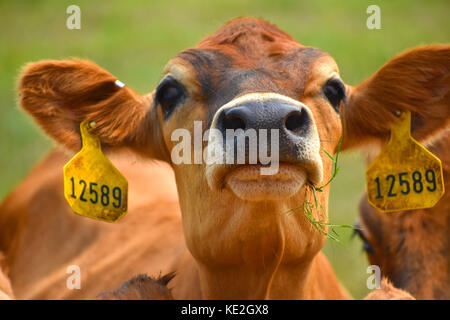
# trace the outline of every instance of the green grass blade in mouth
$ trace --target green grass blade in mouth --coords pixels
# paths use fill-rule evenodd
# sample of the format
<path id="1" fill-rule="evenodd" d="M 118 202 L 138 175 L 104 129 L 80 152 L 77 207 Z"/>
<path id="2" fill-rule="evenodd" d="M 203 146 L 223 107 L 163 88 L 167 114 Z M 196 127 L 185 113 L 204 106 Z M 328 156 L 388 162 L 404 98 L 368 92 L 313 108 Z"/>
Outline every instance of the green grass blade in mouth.
<path id="1" fill-rule="evenodd" d="M 340 242 L 339 235 L 335 228 L 354 229 L 358 229 L 352 225 L 342 224 L 332 224 L 327 221 L 321 221 L 314 218 L 313 213 L 318 212 L 319 216 L 325 216 L 325 211 L 321 204 L 318 202 L 316 192 L 323 192 L 325 187 L 329 185 L 335 178 L 339 172 L 338 159 L 342 142 L 342 137 L 341 135 L 335 155 L 333 156 L 323 148 L 321 149 L 332 162 L 333 166 L 333 172 L 329 180 L 324 184 L 320 186 L 315 186 L 312 184 L 308 184 L 307 194 L 309 190 L 313 197 L 313 202 L 305 199 L 303 206 L 298 207 L 288 210 L 285 214 L 291 214 L 303 207 L 303 213 L 311 225 L 320 233 L 329 239 Z M 326 229 L 327 227 L 330 232 L 329 233 Z"/>

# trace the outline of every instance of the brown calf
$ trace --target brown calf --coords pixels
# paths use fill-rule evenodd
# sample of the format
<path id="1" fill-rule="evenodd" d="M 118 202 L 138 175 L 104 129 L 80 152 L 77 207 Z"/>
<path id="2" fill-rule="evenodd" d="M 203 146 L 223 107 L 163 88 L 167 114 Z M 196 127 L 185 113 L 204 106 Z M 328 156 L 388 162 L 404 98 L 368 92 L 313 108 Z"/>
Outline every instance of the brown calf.
<path id="1" fill-rule="evenodd" d="M 7 225 L 14 231 L 3 237 L 1 245 L 11 263 L 13 287 L 17 284 L 21 295 L 29 297 L 92 297 L 95 290 L 117 287 L 132 271 L 153 274 L 176 270 L 173 293 L 174 298 L 245 299 L 341 299 L 349 297 L 339 284 L 321 249 L 325 240 L 324 236 L 310 224 L 301 210 L 287 214 L 290 209 L 301 207 L 307 201 L 313 201 L 311 186 L 327 182 L 331 175 L 332 164 L 321 148 L 331 153 L 336 151 L 340 138 L 344 133 L 343 149 L 386 139 L 399 111 L 410 110 L 415 114 L 416 134 L 419 139 L 429 138 L 446 125 L 449 111 L 440 94 L 449 74 L 441 70 L 449 58 L 449 46 L 433 46 L 416 49 L 394 59 L 367 81 L 355 88 L 343 84 L 335 61 L 327 54 L 317 49 L 301 45 L 290 36 L 264 20 L 241 18 L 232 21 L 191 49 L 182 52 L 168 63 L 158 88 L 145 96 L 140 96 L 127 87 L 121 88 L 115 85 L 116 78 L 94 64 L 84 61 L 45 61 L 29 65 L 24 69 L 20 82 L 21 105 L 51 137 L 74 152 L 80 148 L 79 125 L 82 120 L 95 121 L 97 125 L 94 131 L 111 155 L 126 146 L 146 158 L 163 160 L 172 166 L 175 176 L 185 240 L 188 250 L 184 247 L 174 192 L 163 191 L 168 177 L 160 178 L 157 167 L 147 168 L 137 180 L 142 183 L 144 174 L 148 176 L 148 202 L 141 208 L 134 207 L 117 225 L 107 225 L 66 214 L 50 218 L 51 224 L 45 227 L 47 240 L 31 243 L 43 234 L 41 230 L 30 230 L 57 211 L 69 211 L 63 202 L 60 172 L 48 172 L 43 177 L 54 177 L 51 183 L 42 183 L 38 177 L 29 178 L 38 186 L 21 187 L 20 195 L 35 187 L 34 197 L 14 216 L 16 194 L 8 199 L 10 207 L 0 227 Z M 257 164 L 174 164 L 171 154 L 176 145 L 171 136 L 175 129 L 183 129 L 194 135 L 194 120 L 201 121 L 203 130 L 216 129 L 221 132 L 231 129 L 276 129 L 279 133 L 279 171 L 274 175 L 260 175 L 260 169 L 267 167 L 259 157 Z M 65 266 L 79 264 L 85 275 L 82 291 L 72 293 L 65 288 Z M 312 216 L 317 220 L 328 220 L 328 186 L 317 197 L 323 212 L 316 210 Z M 64 163 L 63 155 L 54 154 L 32 173 L 41 176 L 50 162 Z M 45 264 L 32 273 L 40 280 L 26 283 L 20 276 L 43 260 Z M 117 164 L 124 174 L 141 168 L 125 164 L 123 156 Z M 30 207 L 42 201 L 36 194 L 48 201 L 31 212 Z M 30 251 L 29 245 L 40 246 Z"/>

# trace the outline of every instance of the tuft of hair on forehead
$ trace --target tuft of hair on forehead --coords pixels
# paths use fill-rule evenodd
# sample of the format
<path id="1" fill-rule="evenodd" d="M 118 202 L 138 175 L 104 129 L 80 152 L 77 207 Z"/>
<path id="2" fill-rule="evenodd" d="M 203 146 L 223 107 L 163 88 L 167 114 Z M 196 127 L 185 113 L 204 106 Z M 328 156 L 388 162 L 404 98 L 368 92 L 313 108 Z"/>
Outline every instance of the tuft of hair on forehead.
<path id="1" fill-rule="evenodd" d="M 292 36 L 281 30 L 275 25 L 261 19 L 248 17 L 241 17 L 230 21 L 213 34 L 208 36 L 197 45 L 197 48 L 209 48 L 226 47 L 233 48 L 241 54 L 253 56 L 258 55 L 263 52 L 270 56 L 281 55 L 301 46 Z"/>
<path id="2" fill-rule="evenodd" d="M 298 99 L 302 96 L 306 82 L 312 73 L 316 60 L 327 54 L 318 49 L 305 46 L 294 40 L 294 38 L 274 25 L 261 19 L 247 17 L 234 19 L 226 24 L 213 34 L 208 36 L 193 48 L 185 50 L 177 55 L 178 62 L 185 63 L 192 72 L 193 81 L 202 91 L 202 98 L 208 101 L 208 106 L 213 110 L 230 101 L 237 96 L 252 92 L 277 92 L 293 98 Z"/>

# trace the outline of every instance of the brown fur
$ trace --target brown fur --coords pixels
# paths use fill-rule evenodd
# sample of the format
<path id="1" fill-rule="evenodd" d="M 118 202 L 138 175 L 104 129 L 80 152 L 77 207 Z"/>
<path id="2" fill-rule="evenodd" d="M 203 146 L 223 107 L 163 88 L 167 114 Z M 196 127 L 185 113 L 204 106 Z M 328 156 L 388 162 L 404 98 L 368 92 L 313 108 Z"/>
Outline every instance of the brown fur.
<path id="1" fill-rule="evenodd" d="M 381 283 L 381 288 L 373 291 L 364 299 L 366 300 L 415 300 L 415 298 L 407 292 L 394 287 L 387 279 L 383 279 Z"/>
<path id="2" fill-rule="evenodd" d="M 288 216 L 286 212 L 313 198 L 304 185 L 292 198 L 276 201 L 248 201 L 237 198 L 227 187 L 213 193 L 206 182 L 203 165 L 173 165 L 179 198 L 178 204 L 171 171 L 167 167 L 156 164 L 131 163 L 129 152 L 112 160 L 130 181 L 130 206 L 128 215 L 114 226 L 81 218 L 71 213 L 63 197 L 61 168 L 69 157 L 55 150 L 0 206 L 0 230 L 9 230 L 0 236 L 0 249 L 5 252 L 13 286 L 18 298 L 80 298 L 93 297 L 106 288 L 116 287 L 139 272 L 154 274 L 176 271 L 172 291 L 174 298 L 239 299 L 344 299 L 349 297 L 337 280 L 327 260 L 320 251 L 326 239 L 312 227 L 301 211 Z M 322 147 L 329 151 L 336 150 L 344 125 L 348 147 L 362 131 L 356 125 L 373 105 L 361 102 L 357 92 L 375 93 L 381 89 L 377 77 L 352 90 L 342 119 L 322 95 L 322 86 L 332 74 L 338 76 L 337 65 L 331 57 L 320 50 L 303 46 L 271 24 L 258 19 L 243 18 L 234 20 L 201 42 L 196 48 L 184 51 L 168 63 L 164 73 L 176 73 L 190 97 L 166 120 L 152 93 L 141 97 L 125 87 L 121 89 L 114 87 L 115 78 L 92 63 L 81 61 L 47 61 L 31 64 L 24 69 L 19 86 L 22 106 L 50 136 L 71 150 L 77 150 L 80 145 L 78 124 L 81 120 L 97 121 L 96 132 L 112 155 L 120 153 L 119 147 L 126 146 L 146 158 L 165 160 L 170 163 L 169 152 L 175 144 L 170 138 L 173 129 L 184 128 L 192 132 L 192 120 L 202 120 L 205 128 L 221 105 L 241 95 L 254 92 L 274 92 L 304 102 L 314 116 Z M 82 274 L 82 289 L 70 291 L 65 287 L 66 267 L 72 264 L 80 265 Z M 317 198 L 325 212 L 314 212 L 315 219 L 327 220 L 329 186 Z M 429 68 L 441 69 L 440 47 L 429 47 L 436 55 L 424 57 L 431 60 Z M 331 176 L 332 164 L 326 155 L 321 153 L 325 182 Z M 393 67 L 383 67 L 380 76 L 398 71 L 395 62 Z M 438 129 L 446 125 L 442 120 L 432 124 Z M 383 132 L 375 130 L 373 138 L 383 138 Z M 137 292 L 133 288 L 129 294 L 136 298 Z M 368 123 L 359 122 L 361 128 Z"/>
<path id="3" fill-rule="evenodd" d="M 125 176 L 129 182 L 129 214 L 115 224 L 102 223 L 75 215 L 67 204 L 63 194 L 62 166 L 70 159 L 70 155 L 60 150 L 54 150 L 40 162 L 24 180 L 5 200 L 0 206 L 0 247 L 5 253 L 5 264 L 10 271 L 9 275 L 16 297 L 20 299 L 70 299 L 93 298 L 106 289 L 117 287 L 126 280 L 141 272 L 151 275 L 165 274 L 180 268 L 174 265 L 177 260 L 183 260 L 185 250 L 176 190 L 172 170 L 167 165 L 160 163 L 143 163 L 133 154 L 124 150 L 110 158 L 114 164 Z M 66 271 L 69 265 L 79 265 L 81 270 L 81 290 L 69 290 L 66 286 L 66 280 L 70 275 Z M 189 277 L 195 279 L 195 273 Z M 191 288 L 191 293 L 195 293 L 195 289 Z"/>
<path id="4" fill-rule="evenodd" d="M 101 293 L 97 298 L 101 300 L 173 300 L 172 294 L 167 287 L 168 283 L 172 280 L 175 274 L 171 273 L 154 279 L 145 275 L 139 275 L 127 281 L 118 289 Z"/>
<path id="5" fill-rule="evenodd" d="M 407 110 L 411 111 L 413 115 L 412 125 L 413 133 L 417 140 L 424 141 L 434 136 L 450 124 L 450 47 L 446 45 L 434 45 L 414 49 L 401 54 L 391 60 L 371 77 L 354 88 L 349 87 L 350 94 L 348 104 L 344 109 L 344 136 L 343 147 L 347 148 L 366 144 L 378 140 L 387 140 L 392 123 L 396 121 L 395 113 Z"/>
<path id="6" fill-rule="evenodd" d="M 160 153 L 152 152 L 151 145 L 155 150 L 158 143 L 153 141 L 149 144 L 141 145 L 143 138 L 148 139 L 149 125 L 146 115 L 151 106 L 147 98 L 139 95 L 127 87 L 121 88 L 115 85 L 116 78 L 112 75 L 91 62 L 82 60 L 73 60 L 69 61 L 44 61 L 26 65 L 23 69 L 19 84 L 20 104 L 26 110 L 36 115 L 36 120 L 47 134 L 55 138 L 59 143 L 63 144 L 69 149 L 77 151 L 81 146 L 79 137 L 79 123 L 87 119 L 96 122 L 96 126 L 93 132 L 100 137 L 104 147 L 133 146 L 137 151 L 141 148 L 146 148 L 146 152 L 151 154 L 153 158 L 160 158 Z M 39 105 L 38 110 L 34 107 Z M 78 108 L 73 108 L 74 104 Z"/>

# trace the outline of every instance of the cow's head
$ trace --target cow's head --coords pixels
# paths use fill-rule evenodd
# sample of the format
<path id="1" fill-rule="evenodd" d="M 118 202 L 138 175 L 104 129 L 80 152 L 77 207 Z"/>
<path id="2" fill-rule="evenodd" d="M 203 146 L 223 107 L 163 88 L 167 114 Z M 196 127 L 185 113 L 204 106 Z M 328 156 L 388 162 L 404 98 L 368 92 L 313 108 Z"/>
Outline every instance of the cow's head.
<path id="1" fill-rule="evenodd" d="M 249 18 L 240 18 L 232 21 L 191 49 L 182 52 L 168 63 L 156 90 L 142 97 L 127 87 L 121 88 L 115 84 L 116 78 L 92 63 L 81 61 L 45 61 L 26 66 L 20 81 L 21 104 L 53 138 L 73 150 L 80 148 L 79 125 L 82 120 L 96 121 L 97 125 L 94 131 L 101 139 L 105 148 L 127 145 L 146 157 L 159 159 L 172 163 L 177 182 L 186 240 L 191 252 L 204 270 L 240 264 L 245 268 L 261 270 L 261 277 L 270 277 L 281 263 L 304 263 L 321 249 L 324 240 L 321 234 L 311 226 L 301 209 L 288 215 L 290 209 L 302 207 L 306 198 L 312 201 L 312 196 L 308 189 L 310 185 L 319 185 L 331 178 L 332 162 L 323 151 L 335 152 L 344 131 L 343 148 L 386 138 L 398 112 L 407 109 L 415 111 L 419 136 L 424 137 L 444 126 L 443 118 L 448 117 L 449 109 L 442 101 L 443 84 L 449 75 L 440 69 L 448 62 L 449 48 L 440 46 L 427 47 L 407 53 L 388 64 L 370 79 L 356 88 L 344 85 L 336 63 L 330 55 L 317 49 L 301 45 L 290 36 L 265 21 Z M 260 174 L 271 166 L 258 158 L 257 164 L 208 163 L 195 157 L 194 140 L 206 147 L 209 143 L 196 135 L 194 121 L 201 121 L 201 133 L 209 138 L 212 132 L 226 133 L 227 129 L 256 130 L 269 129 L 267 149 L 276 150 L 270 143 L 273 129 L 278 133 L 278 158 L 273 168 L 279 167 L 275 174 Z M 174 131 L 176 138 L 188 132 L 192 138 L 188 143 L 192 164 L 175 164 L 172 156 L 181 141 L 172 141 Z M 322 210 L 314 211 L 315 219 L 324 221 L 327 217 L 328 187 L 317 195 Z M 251 158 L 250 148 L 246 148 L 245 159 Z M 234 138 L 231 143 L 238 143 L 239 138 Z"/>

